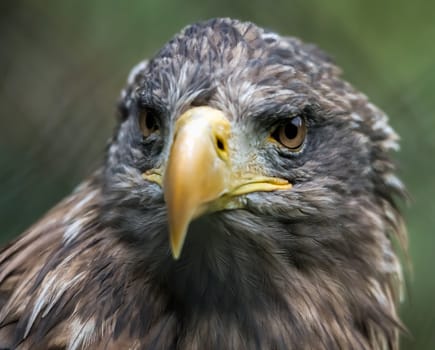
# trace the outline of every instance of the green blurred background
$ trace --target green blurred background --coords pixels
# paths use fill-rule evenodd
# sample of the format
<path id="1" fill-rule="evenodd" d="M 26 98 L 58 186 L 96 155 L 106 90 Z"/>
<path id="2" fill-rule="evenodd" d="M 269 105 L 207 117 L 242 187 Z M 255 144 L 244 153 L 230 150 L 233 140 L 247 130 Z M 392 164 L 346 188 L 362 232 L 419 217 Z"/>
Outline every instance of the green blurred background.
<path id="1" fill-rule="evenodd" d="M 175 33 L 191 22 L 218 16 L 228 16 L 252 21 L 286 35 L 293 35 L 316 44 L 331 54 L 344 70 L 345 78 L 370 96 L 372 100 L 390 115 L 392 125 L 402 137 L 401 150 L 397 155 L 400 175 L 408 187 L 412 198 L 409 206 L 404 208 L 410 234 L 410 252 L 413 262 L 414 275 L 410 277 L 407 301 L 402 308 L 403 318 L 411 333 L 403 339 L 403 349 L 435 349 L 435 281 L 434 277 L 435 177 L 435 1 L 381 1 L 369 0 L 349 1 L 291 0 L 283 1 L 235 0 L 207 1 L 203 0 L 175 1 L 160 0 L 106 1 L 1 1 L 0 6 L 0 244 L 21 232 L 66 194 L 100 163 L 106 142 L 114 127 L 115 104 L 130 68 L 140 60 L 151 55 Z"/>

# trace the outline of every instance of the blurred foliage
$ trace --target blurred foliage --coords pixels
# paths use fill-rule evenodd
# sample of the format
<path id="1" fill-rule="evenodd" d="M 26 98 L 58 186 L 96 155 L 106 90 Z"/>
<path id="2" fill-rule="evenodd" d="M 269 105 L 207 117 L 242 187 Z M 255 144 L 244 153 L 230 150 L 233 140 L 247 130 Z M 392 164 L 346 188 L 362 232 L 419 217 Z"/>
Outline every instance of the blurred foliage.
<path id="1" fill-rule="evenodd" d="M 129 69 L 144 57 L 149 57 L 175 33 L 188 23 L 213 17 L 228 16 L 252 21 L 262 26 L 315 43 L 332 55 L 345 72 L 345 77 L 364 92 L 390 115 L 391 123 L 402 137 L 402 151 L 397 155 L 401 177 L 407 185 L 412 199 L 409 207 L 404 208 L 410 233 L 410 254 L 413 261 L 414 275 L 409 277 L 409 292 L 402 311 L 404 320 L 410 331 L 403 341 L 403 349 L 435 349 L 435 281 L 433 272 L 435 212 L 435 160 L 435 117 L 435 44 L 435 2 L 427 1 L 321 0 L 280 0 L 276 1 L 244 0 L 207 1 L 203 0 L 174 1 L 162 0 L 102 1 L 27 1 L 2 1 L 0 7 L 0 241 L 4 242 L 21 232 L 66 194 L 101 162 L 105 144 L 114 126 L 115 105 Z"/>

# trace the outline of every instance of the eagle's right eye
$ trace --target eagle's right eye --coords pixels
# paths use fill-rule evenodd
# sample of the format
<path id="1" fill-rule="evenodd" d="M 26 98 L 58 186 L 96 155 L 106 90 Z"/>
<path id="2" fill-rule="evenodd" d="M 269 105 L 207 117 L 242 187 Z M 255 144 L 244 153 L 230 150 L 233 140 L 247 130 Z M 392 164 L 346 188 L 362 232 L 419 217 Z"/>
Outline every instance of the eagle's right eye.
<path id="1" fill-rule="evenodd" d="M 139 117 L 139 125 L 142 133 L 145 138 L 158 131 L 159 129 L 159 124 L 158 119 L 154 112 L 149 110 L 140 110 Z"/>

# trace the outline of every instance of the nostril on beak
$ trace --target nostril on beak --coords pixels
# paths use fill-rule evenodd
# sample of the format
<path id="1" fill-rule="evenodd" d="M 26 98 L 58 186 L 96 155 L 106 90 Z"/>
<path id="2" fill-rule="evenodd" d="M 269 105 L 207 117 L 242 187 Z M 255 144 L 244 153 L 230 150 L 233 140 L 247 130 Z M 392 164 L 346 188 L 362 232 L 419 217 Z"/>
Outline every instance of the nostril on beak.
<path id="1" fill-rule="evenodd" d="M 219 138 L 216 138 L 216 140 L 217 148 L 222 151 L 225 151 L 225 145 L 221 138 L 217 137 Z"/>

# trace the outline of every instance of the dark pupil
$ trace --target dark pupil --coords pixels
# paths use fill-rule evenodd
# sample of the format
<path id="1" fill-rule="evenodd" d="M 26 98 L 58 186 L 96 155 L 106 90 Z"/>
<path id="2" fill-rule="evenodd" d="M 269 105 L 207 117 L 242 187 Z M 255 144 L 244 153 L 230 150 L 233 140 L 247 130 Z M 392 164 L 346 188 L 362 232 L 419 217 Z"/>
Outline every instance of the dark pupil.
<path id="1" fill-rule="evenodd" d="M 300 118 L 295 118 L 285 125 L 285 127 L 284 132 L 286 137 L 289 139 L 293 139 L 297 136 L 300 124 L 299 119 Z"/>
<path id="2" fill-rule="evenodd" d="M 145 121 L 146 125 L 146 126 L 149 130 L 153 130 L 156 126 L 156 124 L 154 116 L 151 114 L 147 114 Z"/>

